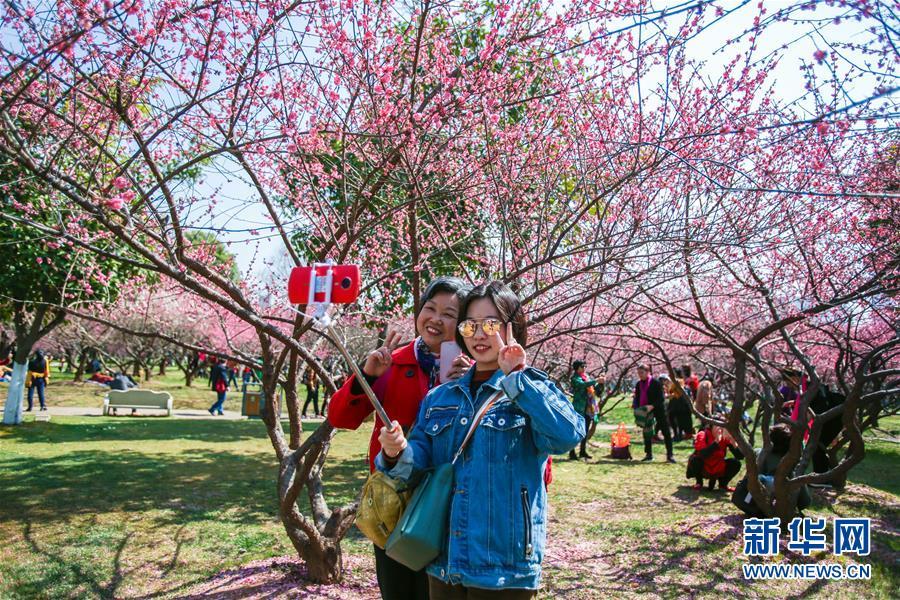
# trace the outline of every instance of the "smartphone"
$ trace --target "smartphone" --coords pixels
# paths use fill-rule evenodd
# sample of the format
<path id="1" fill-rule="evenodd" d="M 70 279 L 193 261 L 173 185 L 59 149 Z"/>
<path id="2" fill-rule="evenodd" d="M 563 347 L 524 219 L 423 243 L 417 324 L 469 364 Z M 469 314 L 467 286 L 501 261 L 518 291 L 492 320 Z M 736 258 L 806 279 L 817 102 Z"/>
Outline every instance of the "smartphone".
<path id="1" fill-rule="evenodd" d="M 288 294 L 291 304 L 309 304 L 312 291 L 313 302 L 324 302 L 327 297 L 325 288 L 328 284 L 328 270 L 331 269 L 331 279 L 330 302 L 336 304 L 348 304 L 353 302 L 358 298 L 360 287 L 360 273 L 358 265 L 334 265 L 316 264 L 315 266 L 297 267 L 292 269 L 288 283 Z"/>
<path id="2" fill-rule="evenodd" d="M 446 341 L 441 344 L 439 376 L 442 383 L 449 381 L 448 377 L 454 360 L 463 352 L 455 341 Z"/>

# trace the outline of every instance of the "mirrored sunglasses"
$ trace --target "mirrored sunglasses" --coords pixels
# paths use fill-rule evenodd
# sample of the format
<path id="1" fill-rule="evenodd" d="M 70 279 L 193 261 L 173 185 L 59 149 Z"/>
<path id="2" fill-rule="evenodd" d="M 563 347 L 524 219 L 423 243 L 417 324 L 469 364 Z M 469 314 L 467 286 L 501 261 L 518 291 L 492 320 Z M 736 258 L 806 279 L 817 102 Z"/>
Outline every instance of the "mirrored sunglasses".
<path id="1" fill-rule="evenodd" d="M 476 328 L 480 324 L 482 329 L 486 335 L 491 336 L 499 332 L 503 324 L 499 319 L 490 318 L 481 320 L 473 319 L 467 319 L 459 323 L 457 328 L 461 336 L 465 338 L 469 338 L 474 336 L 477 330 Z"/>

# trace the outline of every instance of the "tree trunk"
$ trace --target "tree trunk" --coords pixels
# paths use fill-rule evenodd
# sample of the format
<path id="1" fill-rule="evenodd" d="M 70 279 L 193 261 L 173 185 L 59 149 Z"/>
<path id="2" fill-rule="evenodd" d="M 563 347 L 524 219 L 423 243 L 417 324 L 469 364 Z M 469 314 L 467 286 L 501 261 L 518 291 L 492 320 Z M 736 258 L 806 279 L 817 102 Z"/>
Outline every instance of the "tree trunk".
<path id="1" fill-rule="evenodd" d="M 292 465 L 293 457 L 286 457 L 279 471 L 278 491 L 279 497 L 279 514 L 287 534 L 299 557 L 307 565 L 307 578 L 316 583 L 330 584 L 340 582 L 343 574 L 342 555 L 340 543 L 343 531 L 334 536 L 325 535 L 315 524 L 315 519 L 308 519 L 298 511 L 296 498 L 288 499 L 294 477 L 304 477 L 303 469 L 295 469 Z M 310 457 L 303 457 L 300 460 L 301 465 Z M 307 453 L 318 450 L 314 447 L 307 449 Z"/>
<path id="2" fill-rule="evenodd" d="M 16 425 L 22 422 L 22 406 L 25 390 L 25 384 L 27 369 L 27 364 L 18 362 L 16 359 L 13 365 L 12 377 L 8 389 L 8 393 L 4 409 L 3 424 L 10 425 Z"/>
<path id="3" fill-rule="evenodd" d="M 18 335 L 16 350 L 13 359 L 13 370 L 4 409 L 3 424 L 16 425 L 22 423 L 22 406 L 24 398 L 28 360 L 35 341 Z"/>
<path id="4" fill-rule="evenodd" d="M 318 583 L 336 583 L 342 580 L 342 554 L 339 540 L 331 540 L 323 537 L 321 547 L 316 544 L 307 544 L 304 551 L 300 551 L 300 556 L 306 564 L 309 579 Z"/>
<path id="5" fill-rule="evenodd" d="M 65 348 L 65 372 L 68 373 L 72 372 L 74 367 L 75 367 L 74 352 L 71 348 Z"/>
<path id="6" fill-rule="evenodd" d="M 141 371 L 140 373 L 141 367 L 140 362 L 136 360 L 134 360 L 132 367 L 132 375 L 135 379 L 139 379 L 141 375 Z"/>
<path id="7" fill-rule="evenodd" d="M 298 393 L 297 393 L 298 367 L 299 355 L 295 352 L 290 352 L 288 360 L 288 367 L 287 380 L 283 386 L 285 394 L 285 403 L 288 410 L 290 421 L 292 423 L 301 423 Z M 302 430 L 302 427 L 295 427 L 291 426 L 290 435 L 289 447 L 294 450 L 299 448 Z"/>
<path id="8" fill-rule="evenodd" d="M 166 374 L 167 359 L 165 356 L 160 359 L 158 375 L 161 376 L 165 376 Z"/>
<path id="9" fill-rule="evenodd" d="M 73 379 L 74 382 L 82 382 L 88 359 L 88 353 L 87 349 L 83 349 L 79 355 L 78 361 Z"/>
<path id="10" fill-rule="evenodd" d="M 190 367 L 184 371 L 185 377 L 185 387 L 191 387 L 193 380 L 195 376 L 195 371 Z"/>

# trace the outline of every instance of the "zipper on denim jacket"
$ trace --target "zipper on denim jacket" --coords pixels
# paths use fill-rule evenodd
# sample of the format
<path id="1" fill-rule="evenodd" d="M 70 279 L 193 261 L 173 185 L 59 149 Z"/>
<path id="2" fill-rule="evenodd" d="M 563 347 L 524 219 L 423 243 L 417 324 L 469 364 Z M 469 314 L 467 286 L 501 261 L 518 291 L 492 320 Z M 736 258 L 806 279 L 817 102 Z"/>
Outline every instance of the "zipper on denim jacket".
<path id="1" fill-rule="evenodd" d="M 523 486 L 521 489 L 521 499 L 523 512 L 523 516 L 525 528 L 525 557 L 530 558 L 533 554 L 532 531 L 532 527 L 530 505 L 528 490 Z"/>

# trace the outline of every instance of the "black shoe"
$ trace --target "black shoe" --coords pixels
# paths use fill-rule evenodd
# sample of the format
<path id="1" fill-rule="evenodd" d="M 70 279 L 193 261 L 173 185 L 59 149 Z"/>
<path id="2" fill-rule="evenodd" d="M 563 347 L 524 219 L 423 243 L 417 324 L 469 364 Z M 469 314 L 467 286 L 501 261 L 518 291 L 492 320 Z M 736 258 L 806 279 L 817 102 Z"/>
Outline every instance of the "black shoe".
<path id="1" fill-rule="evenodd" d="M 648 462 L 653 460 L 653 457 L 650 455 L 646 455 L 642 460 L 641 458 L 641 462 Z"/>
<path id="2" fill-rule="evenodd" d="M 210 408 L 209 410 L 208 408 L 208 412 L 211 414 L 209 415 L 215 416 L 215 412 Z"/>
<path id="3" fill-rule="evenodd" d="M 666 462 L 675 464 L 677 462 L 673 456 L 668 456 L 666 460 Z"/>
<path id="4" fill-rule="evenodd" d="M 574 450 L 571 450 L 568 456 L 570 460 L 578 460 L 578 456 L 576 454 Z"/>
<path id="5" fill-rule="evenodd" d="M 579 454 L 579 458 L 590 459 L 593 457 L 586 452 L 582 452 Z"/>
<path id="6" fill-rule="evenodd" d="M 32 407 L 28 407 L 25 411 L 26 412 L 30 412 L 32 411 Z"/>
<path id="7" fill-rule="evenodd" d="M 43 405 L 40 409 L 40 411 L 45 411 L 48 409 L 44 406 Z"/>

